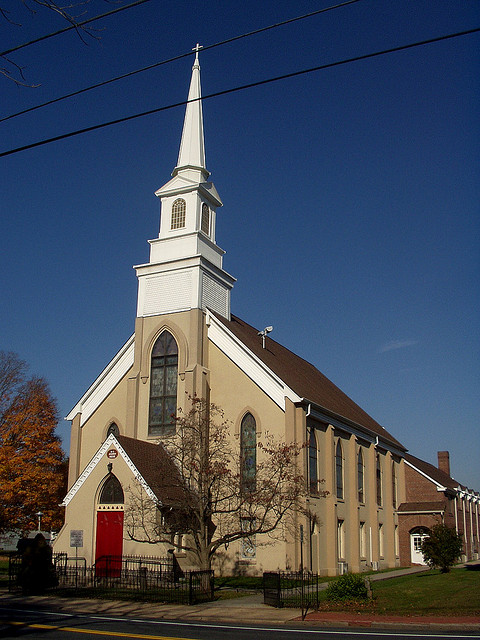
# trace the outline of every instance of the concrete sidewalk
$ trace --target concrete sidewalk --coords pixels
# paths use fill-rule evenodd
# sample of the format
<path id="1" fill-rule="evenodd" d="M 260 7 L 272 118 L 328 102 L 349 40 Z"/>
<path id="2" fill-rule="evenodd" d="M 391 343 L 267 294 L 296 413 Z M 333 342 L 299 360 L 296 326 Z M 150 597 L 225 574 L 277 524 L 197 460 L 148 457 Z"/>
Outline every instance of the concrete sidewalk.
<path id="1" fill-rule="evenodd" d="M 14 608 L 32 608 L 84 615 L 101 615 L 140 619 L 158 619 L 212 623 L 247 626 L 282 626 L 286 625 L 316 627 L 363 627 L 411 630 L 432 630 L 480 632 L 480 616 L 398 616 L 369 613 L 358 614 L 345 612 L 309 612 L 303 621 L 300 609 L 276 608 L 263 604 L 263 592 L 224 599 L 192 606 L 175 604 L 146 603 L 133 601 L 107 600 L 75 598 L 63 598 L 52 595 L 34 596 L 23 596 L 5 591 L 1 595 L 2 605 Z M 427 570 L 424 566 L 411 568 L 370 576 L 371 581 L 386 579 Z"/>

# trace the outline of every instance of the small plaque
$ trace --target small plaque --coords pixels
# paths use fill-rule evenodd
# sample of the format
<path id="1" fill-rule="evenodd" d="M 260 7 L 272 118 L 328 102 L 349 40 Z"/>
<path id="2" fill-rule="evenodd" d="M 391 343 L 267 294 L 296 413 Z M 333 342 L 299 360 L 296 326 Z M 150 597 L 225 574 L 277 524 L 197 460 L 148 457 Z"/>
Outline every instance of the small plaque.
<path id="1" fill-rule="evenodd" d="M 113 449 L 108 450 L 107 454 L 107 458 L 111 459 L 115 459 L 118 455 L 118 451 L 116 449 L 112 448 Z"/>

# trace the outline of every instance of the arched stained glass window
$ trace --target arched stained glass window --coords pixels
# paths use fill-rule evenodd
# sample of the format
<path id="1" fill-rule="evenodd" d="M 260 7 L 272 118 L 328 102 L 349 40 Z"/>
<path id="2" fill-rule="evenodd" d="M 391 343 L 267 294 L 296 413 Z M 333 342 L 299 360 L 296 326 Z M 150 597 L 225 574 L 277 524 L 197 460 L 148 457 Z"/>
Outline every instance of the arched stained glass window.
<path id="1" fill-rule="evenodd" d="M 156 341 L 152 351 L 151 362 L 150 402 L 149 411 L 149 435 L 155 435 L 162 436 L 175 434 L 175 417 L 177 405 L 178 350 L 177 344 L 170 332 L 164 331 Z"/>
<path id="2" fill-rule="evenodd" d="M 357 458 L 357 479 L 358 497 L 358 501 L 362 503 L 365 501 L 364 488 L 364 461 L 362 449 L 363 448 L 359 447 Z"/>
<path id="3" fill-rule="evenodd" d="M 201 231 L 207 235 L 209 235 L 210 231 L 210 210 L 207 204 L 203 202 L 202 206 L 201 225 Z"/>
<path id="4" fill-rule="evenodd" d="M 247 492 L 255 490 L 256 484 L 256 421 L 251 413 L 247 413 L 242 420 L 240 438 L 241 460 L 241 490 Z"/>
<path id="5" fill-rule="evenodd" d="M 340 439 L 338 439 L 336 447 L 335 463 L 336 469 L 336 495 L 338 499 L 343 499 L 344 495 L 344 479 L 343 456 L 343 452 L 341 443 Z"/>
<path id="6" fill-rule="evenodd" d="M 309 445 L 309 490 L 311 494 L 318 494 L 318 456 L 317 443 L 316 439 L 315 430 L 310 428 Z"/>
<path id="7" fill-rule="evenodd" d="M 116 476 L 110 475 L 103 486 L 100 496 L 99 503 L 102 504 L 124 504 L 124 494 L 120 483 Z"/>
<path id="8" fill-rule="evenodd" d="M 173 203 L 172 207 L 171 226 L 171 230 L 175 229 L 184 228 L 185 226 L 186 208 L 186 204 L 185 200 L 181 198 L 177 198 Z"/>
<path id="9" fill-rule="evenodd" d="M 377 505 L 382 506 L 382 470 L 381 463 L 380 454 L 376 454 L 376 497 Z"/>

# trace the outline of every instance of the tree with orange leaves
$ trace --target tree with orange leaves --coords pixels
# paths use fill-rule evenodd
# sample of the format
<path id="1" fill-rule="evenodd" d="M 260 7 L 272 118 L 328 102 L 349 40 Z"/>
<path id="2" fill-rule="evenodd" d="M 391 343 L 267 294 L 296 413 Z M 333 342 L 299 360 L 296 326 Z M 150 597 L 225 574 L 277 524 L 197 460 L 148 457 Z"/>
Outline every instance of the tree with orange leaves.
<path id="1" fill-rule="evenodd" d="M 0 530 L 14 530 L 25 532 L 36 529 L 38 525 L 37 513 L 42 512 L 42 530 L 57 530 L 63 525 L 63 514 L 59 504 L 65 492 L 67 464 L 58 437 L 55 433 L 57 422 L 57 408 L 46 381 L 38 377 L 26 378 L 26 364 L 15 354 L 0 351 Z"/>

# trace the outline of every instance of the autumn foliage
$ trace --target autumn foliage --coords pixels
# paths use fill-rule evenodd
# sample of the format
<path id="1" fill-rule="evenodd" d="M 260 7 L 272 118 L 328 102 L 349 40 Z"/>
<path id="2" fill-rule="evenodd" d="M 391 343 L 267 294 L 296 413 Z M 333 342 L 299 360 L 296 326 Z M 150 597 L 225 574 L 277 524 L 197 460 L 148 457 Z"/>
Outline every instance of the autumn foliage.
<path id="1" fill-rule="evenodd" d="M 57 408 L 46 381 L 39 377 L 25 378 L 26 366 L 14 353 L 0 352 L 0 530 L 19 530 L 23 532 L 34 530 L 38 527 L 37 512 L 42 511 L 42 530 L 59 530 L 63 523 L 63 511 L 59 506 L 65 491 L 67 466 L 59 439 L 55 433 L 57 421 Z"/>

